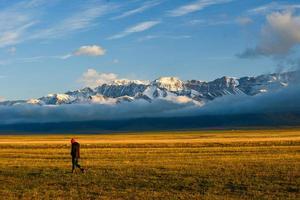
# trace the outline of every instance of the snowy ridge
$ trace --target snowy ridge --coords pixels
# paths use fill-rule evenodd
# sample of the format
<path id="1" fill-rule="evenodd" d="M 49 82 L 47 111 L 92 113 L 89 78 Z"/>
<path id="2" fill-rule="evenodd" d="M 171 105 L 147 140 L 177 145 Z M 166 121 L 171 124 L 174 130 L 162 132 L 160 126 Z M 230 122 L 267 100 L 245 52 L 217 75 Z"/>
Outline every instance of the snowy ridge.
<path id="1" fill-rule="evenodd" d="M 245 95 L 252 96 L 268 92 L 276 91 L 281 88 L 287 87 L 291 83 L 300 80 L 300 71 L 293 72 L 289 72 L 263 75 L 255 77 L 250 77 L 234 78 L 225 76 L 209 82 L 194 80 L 183 81 L 176 77 L 161 77 L 151 82 L 147 81 L 131 80 L 124 79 L 116 80 L 109 84 L 104 84 L 94 88 L 87 87 L 79 90 L 71 91 L 61 94 L 52 94 L 36 99 L 13 101 L 6 101 L 0 102 L 0 105 L 11 106 L 23 104 L 36 105 L 44 106 L 45 105 L 81 104 L 104 104 L 111 105 L 128 102 L 139 101 L 151 102 L 156 99 L 161 99 L 178 103 L 193 103 L 197 105 L 203 105 L 207 102 L 228 95 Z"/>

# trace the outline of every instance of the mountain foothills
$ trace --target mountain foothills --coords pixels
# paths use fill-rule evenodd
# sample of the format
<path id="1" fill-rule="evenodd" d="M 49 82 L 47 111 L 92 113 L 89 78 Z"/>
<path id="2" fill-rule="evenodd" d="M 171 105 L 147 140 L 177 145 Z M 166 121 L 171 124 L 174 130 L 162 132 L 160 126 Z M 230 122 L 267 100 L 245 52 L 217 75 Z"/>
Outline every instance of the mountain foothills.
<path id="1" fill-rule="evenodd" d="M 71 91 L 61 94 L 52 94 L 36 99 L 9 101 L 0 102 L 0 105 L 11 106 L 26 104 L 31 105 L 41 105 L 39 106 L 50 105 L 79 104 L 119 104 L 124 102 L 143 101 L 151 103 L 154 99 L 163 99 L 167 101 L 171 101 L 181 103 L 185 103 L 192 102 L 199 105 L 203 105 L 208 102 L 220 97 L 227 95 L 245 95 L 252 96 L 277 90 L 286 87 L 290 84 L 297 81 L 300 76 L 300 71 L 294 71 L 292 72 L 276 73 L 272 74 L 262 75 L 255 77 L 245 77 L 239 78 L 223 77 L 209 82 L 197 80 L 193 80 L 183 81 L 175 77 L 161 77 L 151 82 L 147 81 L 129 80 L 125 79 L 112 81 L 112 83 L 99 85 L 98 87 L 94 88 L 87 87 L 76 91 Z"/>

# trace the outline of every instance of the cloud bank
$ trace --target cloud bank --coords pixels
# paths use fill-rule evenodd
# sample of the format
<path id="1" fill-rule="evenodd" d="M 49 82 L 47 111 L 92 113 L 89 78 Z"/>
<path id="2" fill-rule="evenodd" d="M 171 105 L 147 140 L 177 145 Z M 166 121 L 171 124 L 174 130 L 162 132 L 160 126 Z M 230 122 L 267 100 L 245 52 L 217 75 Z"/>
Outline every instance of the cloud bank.
<path id="1" fill-rule="evenodd" d="M 216 115 L 216 114 L 220 115 L 225 114 L 246 114 L 269 113 L 291 113 L 296 112 L 300 113 L 300 96 L 299 92 L 300 88 L 300 84 L 298 83 L 296 84 L 282 89 L 276 92 L 272 93 L 265 93 L 250 97 L 245 95 L 237 96 L 228 96 L 224 98 L 220 98 L 207 104 L 206 106 L 202 108 L 199 114 L 211 114 Z"/>
<path id="2" fill-rule="evenodd" d="M 55 106 L 40 106 L 30 105 L 8 106 L 0 106 L 0 124 L 23 123 L 33 123 L 58 122 L 79 121 L 102 120 L 127 119 L 145 117 L 154 117 L 173 116 L 176 112 L 190 107 L 194 107 L 195 105 L 191 103 L 177 103 L 172 101 L 156 100 L 151 103 L 141 100 L 134 102 L 126 102 L 114 105 L 92 104 L 87 104 L 75 105 L 75 104 Z"/>

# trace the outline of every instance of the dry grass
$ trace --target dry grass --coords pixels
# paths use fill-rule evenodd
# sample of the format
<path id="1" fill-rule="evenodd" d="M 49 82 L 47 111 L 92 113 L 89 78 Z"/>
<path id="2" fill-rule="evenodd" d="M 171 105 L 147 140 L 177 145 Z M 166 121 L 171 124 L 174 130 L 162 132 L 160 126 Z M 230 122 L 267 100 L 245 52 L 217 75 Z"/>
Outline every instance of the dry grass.
<path id="1" fill-rule="evenodd" d="M 222 131 L 194 132 L 135 133 L 103 135 L 80 135 L 74 136 L 80 141 L 82 148 L 80 163 L 88 169 L 86 174 L 70 174 L 70 167 L 69 142 L 71 135 L 45 135 L 23 136 L 0 136 L 0 198 L 9 199 L 296 199 L 300 197 L 300 131 L 294 130 L 261 130 L 257 131 Z"/>

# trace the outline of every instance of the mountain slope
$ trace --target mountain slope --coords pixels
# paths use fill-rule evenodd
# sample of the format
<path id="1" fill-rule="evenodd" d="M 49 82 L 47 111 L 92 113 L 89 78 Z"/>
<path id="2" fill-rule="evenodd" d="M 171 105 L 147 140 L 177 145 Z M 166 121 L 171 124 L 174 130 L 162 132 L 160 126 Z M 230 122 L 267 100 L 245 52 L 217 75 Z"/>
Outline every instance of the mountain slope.
<path id="1" fill-rule="evenodd" d="M 78 104 L 116 104 L 126 102 L 140 101 L 141 100 L 151 103 L 155 99 L 164 99 L 168 101 L 172 101 L 185 102 L 190 101 L 196 103 L 204 104 L 217 98 L 228 95 L 247 95 L 252 96 L 267 92 L 271 92 L 287 86 L 298 79 L 300 71 L 293 72 L 278 73 L 263 75 L 255 77 L 244 77 L 240 78 L 222 77 L 209 82 L 194 80 L 183 81 L 175 77 L 162 77 L 151 82 L 146 81 L 124 80 L 117 80 L 109 84 L 104 84 L 94 88 L 87 87 L 79 90 L 67 92 L 63 94 L 51 94 L 37 99 L 33 99 L 16 101 L 8 101 L 0 102 L 0 105 L 12 106 L 22 104 L 47 105 Z"/>

